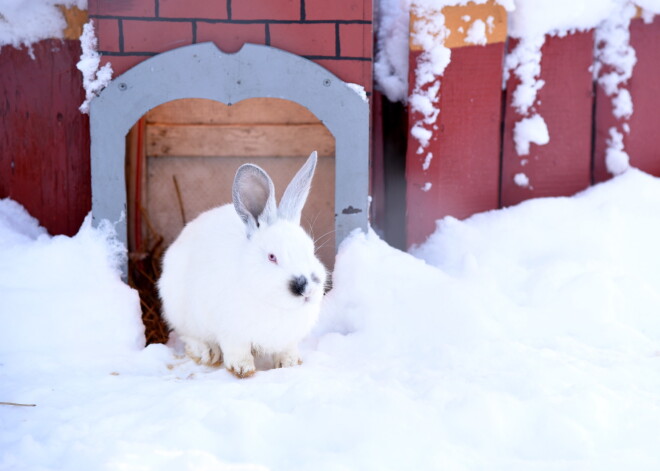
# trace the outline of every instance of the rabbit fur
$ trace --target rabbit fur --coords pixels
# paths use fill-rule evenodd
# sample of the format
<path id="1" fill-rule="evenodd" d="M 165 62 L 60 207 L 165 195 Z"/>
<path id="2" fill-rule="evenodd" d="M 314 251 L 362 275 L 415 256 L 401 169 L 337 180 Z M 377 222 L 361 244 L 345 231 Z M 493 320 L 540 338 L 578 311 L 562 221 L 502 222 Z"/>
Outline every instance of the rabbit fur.
<path id="1" fill-rule="evenodd" d="M 288 367 L 302 363 L 296 345 L 309 332 L 318 318 L 326 280 L 326 270 L 315 255 L 314 242 L 300 226 L 301 212 L 309 192 L 318 156 L 313 152 L 291 181 L 276 208 L 273 182 L 265 171 L 253 164 L 242 165 L 237 171 L 232 188 L 233 202 L 202 213 L 186 226 L 164 255 L 162 275 L 158 283 L 165 319 L 185 344 L 186 353 L 198 362 L 211 365 L 223 362 L 228 370 L 239 377 L 251 376 L 255 371 L 254 354 L 272 355 L 275 367 Z"/>

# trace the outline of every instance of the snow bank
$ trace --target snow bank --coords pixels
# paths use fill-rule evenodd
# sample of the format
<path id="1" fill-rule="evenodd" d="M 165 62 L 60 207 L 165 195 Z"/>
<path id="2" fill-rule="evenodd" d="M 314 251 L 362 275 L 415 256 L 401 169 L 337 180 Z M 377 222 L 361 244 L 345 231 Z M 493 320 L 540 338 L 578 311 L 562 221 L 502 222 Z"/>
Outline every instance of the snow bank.
<path id="1" fill-rule="evenodd" d="M 92 228 L 89 217 L 75 237 L 56 236 L 51 238 L 24 209 L 12 200 L 0 200 L 0 325 L 0 355 L 19 356 L 36 352 L 43 356 L 42 361 L 54 361 L 63 357 L 77 357 L 82 363 L 94 359 L 137 350 L 145 344 L 137 294 L 120 280 L 119 270 L 123 249 L 113 242 L 113 229 L 107 225 L 97 229 Z"/>
<path id="2" fill-rule="evenodd" d="M 0 468 L 16 470 L 39 469 L 130 469 L 153 470 L 207 469 L 334 470 L 339 469 L 566 470 L 657 470 L 660 390 L 660 270 L 656 247 L 660 234 L 660 180 L 632 169 L 616 178 L 573 197 L 532 200 L 511 208 L 479 214 L 462 222 L 445 217 L 427 242 L 413 251 L 421 260 L 389 247 L 374 234 L 354 233 L 342 246 L 336 262 L 333 290 L 327 295 L 319 324 L 301 348 L 305 363 L 300 367 L 260 371 L 249 380 L 238 380 L 224 370 L 201 367 L 158 344 L 136 352 L 136 296 L 119 283 L 105 233 L 84 226 L 75 238 L 50 237 L 28 222 L 23 240 L 4 245 L 0 254 L 0 323 L 0 401 L 37 404 L 32 408 L 3 406 L 0 433 Z M 116 350 L 118 354 L 92 368 L 79 369 L 78 360 L 62 355 L 73 348 L 82 358 Z"/>
<path id="3" fill-rule="evenodd" d="M 3 0 L 0 4 L 0 46 L 11 45 L 17 48 L 30 45 L 41 40 L 51 38 L 62 38 L 66 23 L 63 15 L 56 5 L 61 5 L 67 7 L 76 7 L 82 10 L 87 10 L 87 0 Z"/>

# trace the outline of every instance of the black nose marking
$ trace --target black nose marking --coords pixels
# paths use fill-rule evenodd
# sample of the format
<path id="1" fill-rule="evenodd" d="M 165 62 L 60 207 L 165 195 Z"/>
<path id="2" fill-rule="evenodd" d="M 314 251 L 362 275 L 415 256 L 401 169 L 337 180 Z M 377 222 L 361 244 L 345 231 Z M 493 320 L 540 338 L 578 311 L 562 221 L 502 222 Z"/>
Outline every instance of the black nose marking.
<path id="1" fill-rule="evenodd" d="M 302 276 L 295 277 L 291 280 L 289 284 L 289 288 L 293 295 L 298 296 L 302 296 L 304 292 L 308 282 L 306 277 L 301 275 Z"/>

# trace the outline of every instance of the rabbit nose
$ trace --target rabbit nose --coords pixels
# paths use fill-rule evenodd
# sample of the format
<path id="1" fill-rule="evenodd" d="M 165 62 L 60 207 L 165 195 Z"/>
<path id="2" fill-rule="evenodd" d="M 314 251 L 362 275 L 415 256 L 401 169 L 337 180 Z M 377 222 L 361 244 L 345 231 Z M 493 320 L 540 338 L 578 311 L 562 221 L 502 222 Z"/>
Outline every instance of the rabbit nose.
<path id="1" fill-rule="evenodd" d="M 306 277 L 301 275 L 302 276 L 295 277 L 290 281 L 289 288 L 292 293 L 297 296 L 302 296 L 307 286 L 308 282 Z"/>

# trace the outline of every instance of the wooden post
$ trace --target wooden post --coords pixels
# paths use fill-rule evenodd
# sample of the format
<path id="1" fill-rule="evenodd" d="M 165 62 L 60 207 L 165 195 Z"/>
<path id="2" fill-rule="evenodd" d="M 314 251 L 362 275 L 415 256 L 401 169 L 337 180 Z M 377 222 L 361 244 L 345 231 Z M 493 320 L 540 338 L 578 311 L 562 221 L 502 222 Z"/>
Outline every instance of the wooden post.
<path id="1" fill-rule="evenodd" d="M 513 73 L 507 83 L 507 94 L 504 125 L 502 166 L 502 187 L 501 204 L 506 207 L 534 197 L 571 195 L 589 186 L 591 182 L 591 144 L 593 101 L 593 90 L 591 66 L 593 59 L 593 31 L 570 34 L 563 37 L 546 37 L 542 48 L 541 71 L 539 79 L 545 82 L 539 92 L 532 110 L 543 118 L 547 126 L 550 140 L 546 145 L 530 144 L 529 155 L 517 155 L 513 136 L 515 124 L 523 118 L 512 106 L 512 94 L 520 82 Z M 524 175 L 523 180 L 515 181 L 517 175 Z M 511 51 L 518 41 L 510 41 Z M 528 185 L 520 184 L 527 178 Z"/>
<path id="2" fill-rule="evenodd" d="M 660 42 L 660 20 L 657 16 L 652 23 L 646 23 L 639 17 L 632 20 L 630 26 L 630 44 L 635 51 L 637 59 L 632 76 L 626 87 L 630 92 L 633 104 L 633 113 L 627 121 L 631 132 L 623 134 L 624 149 L 630 157 L 630 165 L 660 177 L 660 149 L 654 139 L 658 131 L 657 113 L 660 108 L 660 96 L 657 92 L 657 82 L 660 75 L 660 56 L 657 51 L 657 46 Z M 596 95 L 594 170 L 594 179 L 597 183 L 613 176 L 606 170 L 605 155 L 610 128 L 619 124 L 612 112 L 611 98 L 604 93 L 603 88 L 598 85 Z"/>
<path id="3" fill-rule="evenodd" d="M 436 220 L 449 215 L 459 218 L 464 218 L 476 212 L 497 208 L 499 201 L 500 140 L 502 66 L 506 33 L 506 11 L 500 6 L 490 2 L 486 4 L 449 7 L 442 8 L 446 28 L 451 32 L 444 45 L 451 49 L 451 61 L 440 79 L 439 97 L 436 105 L 441 110 L 431 128 L 433 134 L 427 146 L 420 149 L 420 141 L 410 135 L 408 144 L 406 160 L 407 202 L 407 246 L 423 242 L 434 230 Z M 487 45 L 472 45 L 466 41 L 467 32 L 477 19 L 487 25 Z M 417 64 L 423 52 L 419 46 L 412 42 L 410 50 L 410 92 L 414 90 Z M 409 113 L 410 130 L 424 117 L 411 109 Z M 411 37 L 415 37 L 417 20 L 411 20 Z"/>

